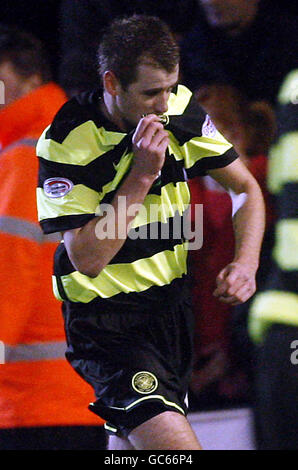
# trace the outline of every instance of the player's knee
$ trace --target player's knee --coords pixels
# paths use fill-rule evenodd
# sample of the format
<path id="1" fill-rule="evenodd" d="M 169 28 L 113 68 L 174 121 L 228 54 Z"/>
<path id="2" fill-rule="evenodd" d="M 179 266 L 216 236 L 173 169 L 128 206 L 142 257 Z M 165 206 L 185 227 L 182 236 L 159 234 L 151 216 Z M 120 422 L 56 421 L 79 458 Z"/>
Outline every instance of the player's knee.
<path id="1" fill-rule="evenodd" d="M 141 450 L 200 450 L 201 448 L 196 436 L 194 433 L 185 416 L 179 413 L 170 411 L 165 412 L 155 416 L 134 429 L 129 435 L 129 440 L 136 449 Z"/>
<path id="2" fill-rule="evenodd" d="M 128 439 L 116 436 L 111 436 L 109 437 L 108 450 L 135 450 L 135 448 L 130 442 Z"/>

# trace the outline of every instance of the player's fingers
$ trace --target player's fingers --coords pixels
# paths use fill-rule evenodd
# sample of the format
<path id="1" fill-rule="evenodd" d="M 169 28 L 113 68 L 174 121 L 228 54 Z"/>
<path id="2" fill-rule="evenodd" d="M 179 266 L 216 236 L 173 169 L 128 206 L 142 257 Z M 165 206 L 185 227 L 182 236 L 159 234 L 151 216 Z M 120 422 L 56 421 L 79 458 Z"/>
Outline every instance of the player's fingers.
<path id="1" fill-rule="evenodd" d="M 224 270 L 217 276 L 216 281 L 217 286 L 213 294 L 214 296 L 218 296 L 222 295 L 227 292 L 227 291 L 231 286 L 230 282 L 227 279 L 227 270 Z"/>
<path id="2" fill-rule="evenodd" d="M 157 129 L 157 131 L 153 135 L 151 139 L 151 142 L 153 146 L 160 146 L 161 142 L 164 142 L 166 139 L 168 143 L 169 141 L 168 132 L 164 130 L 163 126 L 161 129 Z"/>
<path id="3" fill-rule="evenodd" d="M 214 292 L 214 295 L 217 296 L 224 295 L 233 296 L 241 287 L 246 285 L 248 281 L 249 280 L 247 276 L 242 276 L 239 272 L 237 275 L 233 274 L 233 276 L 229 275 L 222 281 L 218 283 L 217 287 Z"/>
<path id="4" fill-rule="evenodd" d="M 138 147 L 147 147 L 153 145 L 151 144 L 156 145 L 156 142 L 153 142 L 154 137 L 156 136 L 156 140 L 157 142 L 161 140 L 160 133 L 160 132 L 164 132 L 164 130 L 162 124 L 158 122 L 151 122 L 145 129 L 141 138 L 139 142 L 135 142 Z"/>
<path id="5" fill-rule="evenodd" d="M 164 127 L 162 125 L 155 114 L 150 114 L 140 120 L 133 135 L 132 141 L 135 145 L 136 144 L 142 139 L 147 142 L 148 141 L 150 142 L 151 137 L 155 133 L 157 129 L 160 129 Z"/>
<path id="6" fill-rule="evenodd" d="M 236 295 L 237 292 L 244 287 L 245 288 L 246 287 L 247 289 L 249 279 L 245 276 L 245 277 L 240 276 L 234 280 L 228 279 L 226 281 L 226 294 L 230 296 Z"/>
<path id="7" fill-rule="evenodd" d="M 227 283 L 231 286 L 233 285 L 240 280 L 244 282 L 245 282 L 249 279 L 249 275 L 248 274 L 241 264 L 237 263 L 232 263 L 227 266 L 225 279 Z"/>
<path id="8" fill-rule="evenodd" d="M 159 144 L 159 149 L 161 153 L 165 153 L 167 148 L 169 144 L 169 137 L 167 134 L 161 141 Z"/>
<path id="9" fill-rule="evenodd" d="M 222 295 L 226 292 L 227 287 L 224 281 L 222 283 L 218 285 L 216 289 L 214 290 L 213 295 L 213 296 L 218 297 Z"/>
<path id="10" fill-rule="evenodd" d="M 237 291 L 234 295 L 230 295 L 226 294 L 219 297 L 219 300 L 224 303 L 229 304 L 233 306 L 246 302 L 252 295 L 254 291 L 251 286 L 247 285 L 245 285 L 238 289 Z"/>
<path id="11" fill-rule="evenodd" d="M 234 295 L 237 291 L 240 288 L 244 285 L 250 282 L 250 277 L 247 272 L 244 271 L 242 267 L 235 264 L 229 264 L 225 269 L 221 271 L 220 275 L 216 279 L 217 284 L 217 288 L 214 293 L 215 296 L 221 295 L 223 294 Z"/>
<path id="12" fill-rule="evenodd" d="M 224 280 L 227 275 L 227 269 L 225 268 L 221 270 L 217 276 L 216 280 L 217 284 L 219 284 Z"/>

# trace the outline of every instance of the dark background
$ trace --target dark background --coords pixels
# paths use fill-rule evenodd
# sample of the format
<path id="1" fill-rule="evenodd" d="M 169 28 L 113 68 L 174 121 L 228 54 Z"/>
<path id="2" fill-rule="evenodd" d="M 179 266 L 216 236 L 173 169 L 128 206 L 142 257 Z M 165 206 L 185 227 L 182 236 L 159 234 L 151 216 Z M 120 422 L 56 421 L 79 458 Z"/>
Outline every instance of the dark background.
<path id="1" fill-rule="evenodd" d="M 15 25 L 32 33 L 43 41 L 50 55 L 52 65 L 55 73 L 60 56 L 59 37 L 59 12 L 60 0 L 1 0 L 0 13 L 1 11 L 0 22 Z M 268 0 L 268 4 L 279 9 L 281 14 L 286 11 L 294 14 L 298 14 L 298 4 L 293 0 Z"/>

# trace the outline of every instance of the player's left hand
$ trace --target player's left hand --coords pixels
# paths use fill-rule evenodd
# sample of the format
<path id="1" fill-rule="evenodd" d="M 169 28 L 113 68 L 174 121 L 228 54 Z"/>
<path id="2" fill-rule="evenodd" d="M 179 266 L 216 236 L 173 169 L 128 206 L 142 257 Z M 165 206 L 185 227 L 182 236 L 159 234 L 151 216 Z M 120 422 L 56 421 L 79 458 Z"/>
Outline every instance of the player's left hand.
<path id="1" fill-rule="evenodd" d="M 213 293 L 214 296 L 218 298 L 221 302 L 229 304 L 233 306 L 246 302 L 255 292 L 256 290 L 255 270 L 239 262 L 232 262 L 220 271 L 216 279 L 217 287 Z"/>

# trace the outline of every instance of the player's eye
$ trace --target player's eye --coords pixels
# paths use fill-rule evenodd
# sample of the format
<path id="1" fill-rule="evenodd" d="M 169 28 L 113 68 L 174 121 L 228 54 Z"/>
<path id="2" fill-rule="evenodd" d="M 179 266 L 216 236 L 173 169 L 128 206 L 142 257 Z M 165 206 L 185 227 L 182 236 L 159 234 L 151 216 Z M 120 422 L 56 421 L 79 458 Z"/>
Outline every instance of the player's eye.
<path id="1" fill-rule="evenodd" d="M 150 97 L 152 97 L 158 95 L 159 91 L 151 90 L 153 91 L 148 91 L 144 92 L 144 95 Z"/>

